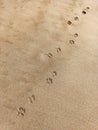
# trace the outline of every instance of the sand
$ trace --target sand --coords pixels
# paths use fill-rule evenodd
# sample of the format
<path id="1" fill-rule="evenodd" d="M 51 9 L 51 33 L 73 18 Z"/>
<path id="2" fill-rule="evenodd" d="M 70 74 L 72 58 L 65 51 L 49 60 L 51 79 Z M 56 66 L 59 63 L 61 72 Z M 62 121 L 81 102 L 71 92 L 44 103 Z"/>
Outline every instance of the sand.
<path id="1" fill-rule="evenodd" d="M 0 0 L 0 130 L 98 130 L 98 1 L 96 0 Z"/>

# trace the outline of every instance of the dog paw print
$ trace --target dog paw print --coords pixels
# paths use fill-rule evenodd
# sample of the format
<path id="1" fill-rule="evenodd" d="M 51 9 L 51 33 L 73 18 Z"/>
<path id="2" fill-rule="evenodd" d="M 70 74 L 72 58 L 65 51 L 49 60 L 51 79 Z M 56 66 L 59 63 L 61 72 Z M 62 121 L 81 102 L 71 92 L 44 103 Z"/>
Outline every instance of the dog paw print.
<path id="1" fill-rule="evenodd" d="M 19 107 L 18 112 L 18 116 L 21 116 L 19 115 L 24 116 L 26 112 L 25 108 L 21 107 Z"/>
<path id="2" fill-rule="evenodd" d="M 53 56 L 53 54 L 51 53 L 47 53 L 49 54 L 45 54 L 50 58 L 54 57 Z"/>
<path id="3" fill-rule="evenodd" d="M 75 44 L 75 41 L 73 40 L 69 40 L 70 45 L 71 44 Z"/>
<path id="4" fill-rule="evenodd" d="M 33 103 L 36 99 L 34 94 L 33 94 L 29 97 L 28 98 L 30 103 Z"/>
<path id="5" fill-rule="evenodd" d="M 78 33 L 75 33 L 74 36 L 76 39 L 78 37 Z"/>
<path id="6" fill-rule="evenodd" d="M 53 83 L 53 79 L 51 78 L 47 78 L 46 80 L 48 84 L 52 84 Z"/>
<path id="7" fill-rule="evenodd" d="M 72 25 L 74 21 L 73 22 L 69 20 L 67 22 L 68 25 Z M 79 17 L 77 16 L 75 16 L 74 19 L 75 21 L 79 21 Z"/>
<path id="8" fill-rule="evenodd" d="M 57 76 L 57 72 L 55 71 L 54 70 L 51 74 L 51 77 L 47 78 L 46 80 L 48 84 L 52 84 L 53 82 L 54 77 Z"/>
<path id="9" fill-rule="evenodd" d="M 83 9 L 82 14 L 86 14 L 86 10 L 84 10 Z"/>
<path id="10" fill-rule="evenodd" d="M 91 7 L 86 7 L 87 10 L 91 9 L 89 8 Z"/>
<path id="11" fill-rule="evenodd" d="M 61 52 L 61 48 L 57 48 L 57 53 L 60 53 Z"/>
<path id="12" fill-rule="evenodd" d="M 79 17 L 77 16 L 75 16 L 74 19 L 75 21 L 79 21 Z"/>
<path id="13" fill-rule="evenodd" d="M 53 71 L 52 74 L 53 77 L 57 76 L 57 72 L 55 71 Z"/>
<path id="14" fill-rule="evenodd" d="M 72 25 L 72 23 L 70 20 L 68 21 L 67 22 L 68 25 Z"/>
<path id="15" fill-rule="evenodd" d="M 82 14 L 86 14 L 87 12 L 90 8 L 91 7 L 86 7 L 82 12 Z"/>

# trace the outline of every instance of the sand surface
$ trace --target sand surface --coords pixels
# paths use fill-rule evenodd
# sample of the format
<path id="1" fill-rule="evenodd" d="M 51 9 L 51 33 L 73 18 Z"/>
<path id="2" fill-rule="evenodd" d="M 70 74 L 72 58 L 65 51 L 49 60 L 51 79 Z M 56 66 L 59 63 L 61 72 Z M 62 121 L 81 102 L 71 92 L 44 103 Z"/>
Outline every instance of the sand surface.
<path id="1" fill-rule="evenodd" d="M 0 130 L 98 130 L 98 0 L 0 0 Z"/>

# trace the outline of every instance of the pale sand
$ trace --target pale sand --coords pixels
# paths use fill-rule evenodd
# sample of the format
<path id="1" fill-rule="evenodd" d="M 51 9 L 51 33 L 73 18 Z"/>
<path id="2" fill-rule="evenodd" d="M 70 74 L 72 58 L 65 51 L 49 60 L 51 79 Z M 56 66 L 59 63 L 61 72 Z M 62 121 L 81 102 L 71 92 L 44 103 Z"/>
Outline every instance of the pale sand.
<path id="1" fill-rule="evenodd" d="M 0 0 L 0 130 L 98 130 L 98 0 Z M 84 15 L 82 12 L 84 9 Z M 85 10 L 86 7 L 90 7 L 88 8 Z M 74 36 L 75 32 L 77 34 Z"/>

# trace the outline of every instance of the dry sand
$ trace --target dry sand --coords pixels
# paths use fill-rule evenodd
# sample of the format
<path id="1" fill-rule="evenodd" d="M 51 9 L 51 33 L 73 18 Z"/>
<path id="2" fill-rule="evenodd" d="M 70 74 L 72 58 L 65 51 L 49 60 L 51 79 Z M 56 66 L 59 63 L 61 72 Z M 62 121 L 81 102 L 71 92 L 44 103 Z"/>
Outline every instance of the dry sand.
<path id="1" fill-rule="evenodd" d="M 0 0 L 0 130 L 98 130 L 98 0 Z"/>

